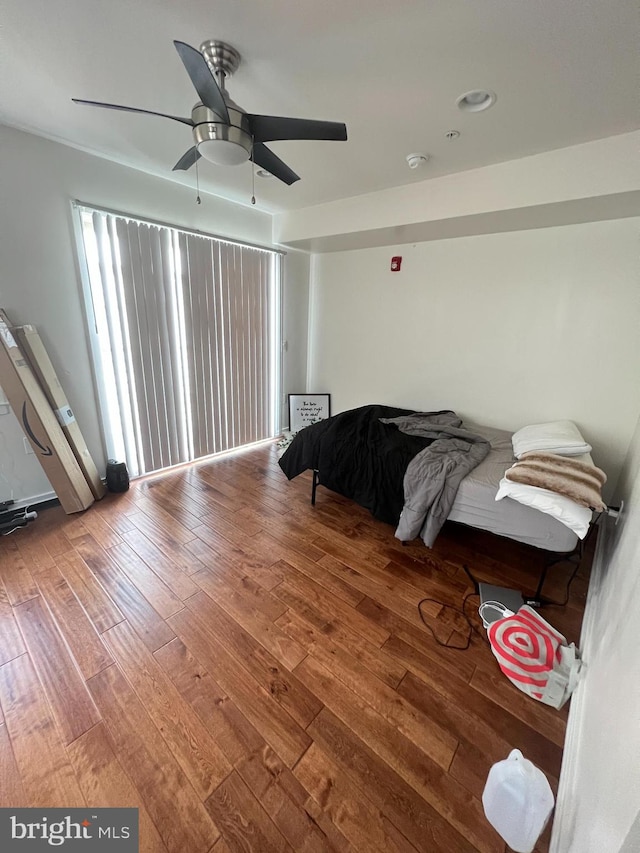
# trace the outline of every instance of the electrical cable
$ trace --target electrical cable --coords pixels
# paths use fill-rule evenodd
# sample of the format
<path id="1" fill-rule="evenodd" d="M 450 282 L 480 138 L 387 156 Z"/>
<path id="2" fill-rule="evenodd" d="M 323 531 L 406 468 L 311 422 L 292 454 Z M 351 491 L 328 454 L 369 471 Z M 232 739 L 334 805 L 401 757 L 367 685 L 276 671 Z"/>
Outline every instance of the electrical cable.
<path id="1" fill-rule="evenodd" d="M 22 529 L 27 526 L 26 522 L 22 524 L 20 524 L 10 530 L 7 531 L 2 533 L 3 536 L 6 536 L 16 532 L 18 530 Z"/>
<path id="2" fill-rule="evenodd" d="M 37 512 L 29 511 L 28 507 L 12 510 L 0 511 L 0 534 L 4 536 L 10 535 L 18 530 L 27 526 L 29 522 L 37 518 Z"/>
<path id="3" fill-rule="evenodd" d="M 581 566 L 581 560 L 576 563 L 569 579 L 567 582 L 564 601 L 560 602 L 544 600 L 542 606 L 547 607 L 565 607 L 568 603 L 570 595 L 570 588 Z"/>
<path id="4" fill-rule="evenodd" d="M 470 646 L 474 630 L 484 640 L 490 645 L 488 640 L 483 635 L 473 624 L 465 612 L 466 601 L 471 597 L 479 595 L 479 584 L 466 565 L 461 565 L 474 587 L 473 592 L 469 592 L 464 596 L 460 609 L 433 598 L 423 598 L 418 604 L 418 611 L 422 622 L 429 631 L 438 645 L 455 650 L 466 651 Z M 464 645 L 457 645 L 442 641 L 437 637 L 433 628 L 426 620 L 421 607 L 427 602 L 434 603 L 463 617 L 467 624 L 469 630 Z M 581 558 L 576 564 L 567 583 L 564 601 L 560 602 L 545 601 L 544 606 L 564 607 L 568 604 L 571 586 L 582 564 Z M 600 517 L 599 515 L 594 523 L 594 527 Z"/>
<path id="5" fill-rule="evenodd" d="M 577 562 L 567 582 L 564 601 L 560 602 L 550 601 L 545 600 L 542 606 L 564 607 L 568 604 L 571 586 L 582 564 L 582 560 L 585 553 L 581 550 L 580 558 Z M 587 534 L 587 535 L 581 544 L 584 545 L 592 535 L 592 531 L 596 528 L 598 523 L 605 511 L 600 511 L 591 525 Z"/>
<path id="6" fill-rule="evenodd" d="M 459 609 L 436 599 L 430 598 L 423 598 L 418 604 L 418 611 L 422 622 L 432 635 L 436 643 L 443 647 L 455 650 L 466 651 L 470 647 L 471 641 L 474 631 L 484 640 L 482 633 L 475 627 L 465 612 L 465 607 L 467 600 L 471 597 L 479 595 L 479 586 L 477 581 L 473 576 L 467 566 L 463 564 L 462 567 L 465 572 L 471 581 L 474 588 L 473 591 L 466 594 Z M 442 641 L 438 639 L 433 628 L 426 620 L 422 611 L 422 605 L 426 602 L 432 602 L 445 609 L 452 610 L 457 614 L 462 616 L 466 622 L 469 629 L 464 645 L 457 645 Z"/>

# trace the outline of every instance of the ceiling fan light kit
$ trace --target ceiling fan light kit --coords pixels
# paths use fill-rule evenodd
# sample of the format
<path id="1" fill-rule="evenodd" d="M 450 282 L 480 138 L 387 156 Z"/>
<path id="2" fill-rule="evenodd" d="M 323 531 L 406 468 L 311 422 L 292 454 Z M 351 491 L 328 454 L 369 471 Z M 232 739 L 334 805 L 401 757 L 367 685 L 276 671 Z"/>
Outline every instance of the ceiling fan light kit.
<path id="1" fill-rule="evenodd" d="M 324 140 L 347 141 L 347 132 L 345 123 L 249 114 L 231 100 L 224 83 L 239 67 L 241 60 L 240 53 L 223 41 L 207 40 L 198 50 L 183 42 L 173 42 L 200 100 L 192 109 L 190 119 L 147 110 L 100 102 L 77 99 L 71 99 L 79 104 L 159 116 L 188 125 L 192 128 L 194 145 L 178 161 L 172 170 L 188 170 L 202 157 L 213 163 L 224 166 L 239 165 L 250 159 L 260 168 L 290 186 L 300 177 L 263 143 L 270 141 L 283 140 Z"/>
<path id="2" fill-rule="evenodd" d="M 196 106 L 192 112 L 194 142 L 199 154 L 215 164 L 222 165 L 240 165 L 250 158 L 253 141 L 245 121 L 243 126 L 244 114 L 227 103 L 227 110 L 229 118 L 229 124 L 225 123 L 218 114 L 201 104 Z"/>

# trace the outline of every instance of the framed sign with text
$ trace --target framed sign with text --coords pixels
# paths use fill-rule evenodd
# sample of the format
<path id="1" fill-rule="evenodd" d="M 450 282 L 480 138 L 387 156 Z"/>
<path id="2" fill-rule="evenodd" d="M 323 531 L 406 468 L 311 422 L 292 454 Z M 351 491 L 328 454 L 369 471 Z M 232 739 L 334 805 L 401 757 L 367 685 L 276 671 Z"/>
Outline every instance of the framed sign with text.
<path id="1" fill-rule="evenodd" d="M 307 394 L 288 394 L 289 410 L 289 428 L 291 432 L 296 432 L 303 428 L 312 424 L 330 417 L 330 394 L 314 393 Z"/>

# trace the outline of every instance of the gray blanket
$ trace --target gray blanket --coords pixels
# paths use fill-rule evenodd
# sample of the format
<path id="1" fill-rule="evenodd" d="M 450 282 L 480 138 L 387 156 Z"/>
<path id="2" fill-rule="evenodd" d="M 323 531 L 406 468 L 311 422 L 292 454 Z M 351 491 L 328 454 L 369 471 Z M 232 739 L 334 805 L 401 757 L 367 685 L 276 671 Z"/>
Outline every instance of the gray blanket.
<path id="1" fill-rule="evenodd" d="M 484 438 L 462 428 L 462 421 L 452 413 L 430 414 L 419 413 L 395 418 L 380 419 L 383 423 L 394 424 L 404 433 L 435 439 L 432 443 L 413 458 L 409 464 L 404 477 L 404 490 L 405 504 L 395 534 L 399 540 L 408 541 L 420 536 L 428 548 L 432 546 L 453 505 L 461 480 L 486 457 L 490 450 L 490 443 Z"/>

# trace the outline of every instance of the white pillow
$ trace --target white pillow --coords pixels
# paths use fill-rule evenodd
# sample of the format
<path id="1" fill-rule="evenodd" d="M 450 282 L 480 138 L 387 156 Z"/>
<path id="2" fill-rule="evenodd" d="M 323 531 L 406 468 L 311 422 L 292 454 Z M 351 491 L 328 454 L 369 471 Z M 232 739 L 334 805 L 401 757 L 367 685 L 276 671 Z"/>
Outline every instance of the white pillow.
<path id="1" fill-rule="evenodd" d="M 588 531 L 592 516 L 591 509 L 581 506 L 571 499 L 557 493 L 533 486 L 513 482 L 503 477 L 500 482 L 498 491 L 495 498 L 496 501 L 509 497 L 525 505 L 535 508 L 552 516 L 575 532 L 579 538 L 583 539 Z"/>
<path id="2" fill-rule="evenodd" d="M 531 451 L 540 451 L 554 453 L 563 456 L 575 456 L 592 451 L 591 445 L 587 444 L 575 424 L 568 420 L 561 420 L 547 423 L 528 425 L 515 432 L 512 437 L 512 443 L 515 457 L 519 459 L 524 453 Z"/>

